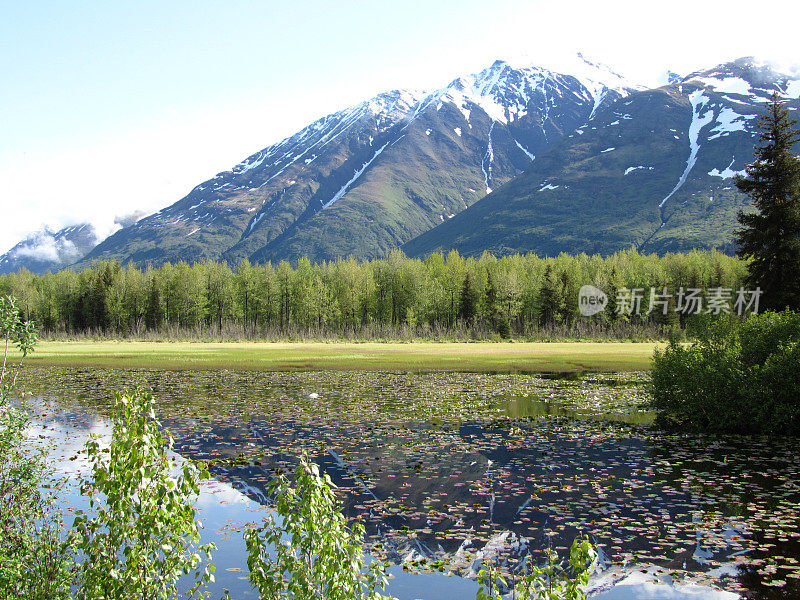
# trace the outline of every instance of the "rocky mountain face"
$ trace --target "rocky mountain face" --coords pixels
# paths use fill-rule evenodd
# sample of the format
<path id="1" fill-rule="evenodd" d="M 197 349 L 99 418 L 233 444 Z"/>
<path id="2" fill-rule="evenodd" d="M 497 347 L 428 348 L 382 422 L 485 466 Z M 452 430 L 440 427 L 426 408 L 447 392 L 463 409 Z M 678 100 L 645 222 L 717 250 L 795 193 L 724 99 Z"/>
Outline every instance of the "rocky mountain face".
<path id="1" fill-rule="evenodd" d="M 758 118 L 773 93 L 777 92 L 793 112 L 800 109 L 800 80 L 746 58 L 678 79 L 661 88 L 640 91 L 602 105 L 588 124 L 565 136 L 519 176 L 448 221 L 402 246 L 409 255 L 422 256 L 437 250 L 456 249 L 465 254 L 533 252 L 546 256 L 566 252 L 607 253 L 629 248 L 660 253 L 713 247 L 732 252 L 737 210 L 749 206 L 747 198 L 737 191 L 732 180 L 753 158 Z"/>
<path id="2" fill-rule="evenodd" d="M 477 74 L 457 79 L 434 92 L 396 91 L 385 93 L 351 108 L 324 117 L 294 135 L 247 158 L 233 168 L 197 186 L 185 198 L 104 240 L 85 257 L 83 264 L 95 259 L 115 259 L 143 264 L 210 259 L 272 261 L 308 256 L 314 262 L 352 255 L 361 259 L 376 258 L 454 217 L 486 195 L 514 179 L 575 130 L 586 126 L 637 90 L 615 73 L 581 59 L 571 75 L 536 67 L 516 68 L 501 60 Z"/>
<path id="3" fill-rule="evenodd" d="M 461 77 L 433 92 L 395 90 L 325 117 L 194 188 L 185 198 L 120 230 L 97 245 L 80 239 L 81 228 L 37 234 L 0 258 L 0 271 L 57 269 L 79 259 L 78 267 L 97 259 L 116 259 L 141 265 L 206 260 L 294 261 L 305 255 L 314 261 L 348 257 L 372 259 L 399 247 L 414 257 L 457 248 L 462 254 L 533 252 L 548 256 L 564 252 L 608 253 L 632 247 L 644 252 L 682 251 L 713 247 L 732 252 L 737 211 L 750 205 L 734 187 L 733 178 L 753 157 L 758 117 L 776 91 L 794 112 L 800 109 L 800 79 L 746 58 L 682 77 L 669 72 L 666 85 L 652 90 L 633 85 L 605 67 L 579 58 L 565 73 L 539 67 L 516 67 L 500 60 L 477 74 Z"/>
<path id="4" fill-rule="evenodd" d="M 29 236 L 14 246 L 11 250 L 0 256 L 0 275 L 19 271 L 24 268 L 33 273 L 40 274 L 50 271 L 56 271 L 74 263 L 89 252 L 100 241 L 93 226 L 87 223 L 83 223 L 65 228 L 55 232 L 46 228 Z"/>

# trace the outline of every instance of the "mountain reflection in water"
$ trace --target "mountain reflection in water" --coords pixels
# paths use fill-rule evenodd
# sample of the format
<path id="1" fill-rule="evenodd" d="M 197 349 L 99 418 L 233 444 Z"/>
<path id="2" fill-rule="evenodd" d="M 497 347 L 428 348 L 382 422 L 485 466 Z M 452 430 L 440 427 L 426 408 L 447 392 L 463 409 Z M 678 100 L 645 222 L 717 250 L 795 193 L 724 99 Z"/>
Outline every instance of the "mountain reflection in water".
<path id="1" fill-rule="evenodd" d="M 511 573 L 528 555 L 539 557 L 550 544 L 563 554 L 576 535 L 585 531 L 602 550 L 607 584 L 628 575 L 632 568 L 650 568 L 649 576 L 716 586 L 754 598 L 786 598 L 799 593 L 800 530 L 795 506 L 800 505 L 800 464 L 796 440 L 666 434 L 651 427 L 642 375 L 589 376 L 563 380 L 524 375 L 473 375 L 467 374 L 182 372 L 65 370 L 29 368 L 25 373 L 24 388 L 48 398 L 50 414 L 108 415 L 113 391 L 138 382 L 153 388 L 161 420 L 175 437 L 177 453 L 193 459 L 223 459 L 211 469 L 217 478 L 249 498 L 266 504 L 265 489 L 275 469 L 290 470 L 298 453 L 305 448 L 333 479 L 347 516 L 364 520 L 370 540 L 382 542 L 394 560 L 408 564 L 442 560 L 453 574 L 472 577 L 484 562 L 495 562 Z M 425 575 L 450 586 L 473 583 L 459 578 Z M 401 575 L 392 587 L 398 589 L 409 582 Z"/>

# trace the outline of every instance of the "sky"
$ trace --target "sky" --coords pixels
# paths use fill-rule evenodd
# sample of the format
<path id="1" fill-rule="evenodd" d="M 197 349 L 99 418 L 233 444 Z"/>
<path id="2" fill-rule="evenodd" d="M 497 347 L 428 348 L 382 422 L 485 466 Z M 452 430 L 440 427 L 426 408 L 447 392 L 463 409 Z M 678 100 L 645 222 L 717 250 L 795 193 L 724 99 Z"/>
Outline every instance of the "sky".
<path id="1" fill-rule="evenodd" d="M 744 56 L 754 56 L 786 66 L 800 63 L 795 30 L 800 19 L 800 1 L 773 0 L 769 3 L 673 0 L 666 2 L 575 0 L 564 2 L 530 0 L 314 1 L 307 2 L 170 0 L 111 1 L 0 0 L 0 207 L 7 218 L 0 219 L 0 252 L 6 251 L 26 235 L 46 225 L 54 229 L 89 220 L 103 233 L 111 232 L 115 218 L 137 211 L 154 212 L 182 198 L 196 185 L 319 118 L 393 88 L 438 89 L 462 74 L 478 72 L 498 59 L 547 66 L 574 52 L 604 63 L 634 81 L 655 86 L 668 69 L 684 74 Z"/>

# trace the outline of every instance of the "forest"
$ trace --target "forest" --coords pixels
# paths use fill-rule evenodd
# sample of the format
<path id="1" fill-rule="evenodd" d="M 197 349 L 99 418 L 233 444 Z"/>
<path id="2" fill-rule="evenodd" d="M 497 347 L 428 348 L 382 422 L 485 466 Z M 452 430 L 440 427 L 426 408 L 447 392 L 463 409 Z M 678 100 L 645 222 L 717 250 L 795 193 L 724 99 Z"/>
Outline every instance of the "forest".
<path id="1" fill-rule="evenodd" d="M 15 296 L 23 318 L 35 320 L 45 337 L 99 337 L 229 339 L 293 339 L 307 337 L 342 339 L 419 338 L 480 339 L 521 338 L 666 338 L 670 331 L 686 329 L 720 316 L 727 317 L 728 310 L 682 310 L 676 292 L 682 288 L 738 290 L 744 284 L 747 262 L 715 251 L 656 256 L 627 251 L 606 256 L 579 254 L 544 258 L 533 255 L 463 257 L 454 251 L 445 256 L 436 252 L 423 260 L 409 258 L 396 250 L 384 259 L 361 262 L 351 259 L 315 264 L 304 258 L 293 265 L 287 263 L 257 265 L 244 261 L 233 268 L 223 262 L 176 263 L 142 269 L 113 262 L 98 262 L 79 272 L 67 269 L 38 276 L 25 271 L 0 277 L 0 296 Z M 580 315 L 577 292 L 586 284 L 602 289 L 609 296 L 606 309 L 590 317 Z M 640 311 L 621 310 L 617 303 L 625 290 L 643 289 Z M 648 311 L 652 295 L 661 294 L 665 287 L 672 292 L 657 310 Z"/>

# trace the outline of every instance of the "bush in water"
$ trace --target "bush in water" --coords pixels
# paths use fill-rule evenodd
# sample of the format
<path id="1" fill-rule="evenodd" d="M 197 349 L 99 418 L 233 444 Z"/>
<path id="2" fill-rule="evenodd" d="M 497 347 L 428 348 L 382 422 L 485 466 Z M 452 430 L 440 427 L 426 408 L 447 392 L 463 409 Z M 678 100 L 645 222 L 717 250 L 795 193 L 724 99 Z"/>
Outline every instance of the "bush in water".
<path id="1" fill-rule="evenodd" d="M 53 507 L 51 497 L 43 493 L 43 481 L 48 474 L 42 453 L 24 447 L 24 431 L 28 424 L 27 414 L 11 404 L 8 398 L 13 392 L 21 360 L 12 366 L 8 361 L 9 346 L 16 347 L 24 357 L 33 350 L 37 340 L 36 328 L 33 322 L 22 320 L 14 298 L 0 298 L 0 340 L 3 345 L 3 359 L 0 368 L 0 598 L 54 599 L 67 598 L 69 593 L 70 567 L 69 552 L 61 541 L 58 516 Z"/>
<path id="2" fill-rule="evenodd" d="M 83 553 L 77 600 L 164 599 L 178 597 L 177 580 L 194 571 L 195 584 L 188 595 L 202 598 L 207 596 L 202 591 L 206 584 L 213 581 L 213 565 L 208 563 L 213 544 L 199 545 L 201 523 L 197 520 L 192 500 L 199 492 L 198 481 L 209 477 L 206 468 L 199 469 L 190 462 L 179 463 L 170 453 L 173 442 L 171 435 L 161 430 L 155 417 L 151 394 L 136 392 L 116 395 L 117 410 L 110 447 L 103 449 L 96 437 L 90 438 L 86 446 L 93 476 L 82 484 L 82 493 L 88 496 L 94 517 L 80 514 L 76 517 L 71 535 L 73 545 Z"/>
<path id="3" fill-rule="evenodd" d="M 653 405 L 657 412 L 657 424 L 668 427 L 680 427 L 697 430 L 800 435 L 800 402 L 797 395 L 800 390 L 800 314 L 784 311 L 752 316 L 739 325 L 719 323 L 711 326 L 697 341 L 687 346 L 672 340 L 667 348 L 654 354 L 651 389 Z"/>
<path id="4" fill-rule="evenodd" d="M 558 553 L 550 547 L 546 551 L 546 563 L 542 566 L 534 565 L 529 557 L 524 566 L 519 579 L 515 584 L 513 597 L 519 600 L 586 600 L 585 590 L 591 573 L 594 569 L 597 557 L 597 550 L 585 537 L 578 537 L 572 543 L 567 567 L 559 560 Z M 489 600 L 502 597 L 503 590 L 508 587 L 508 583 L 496 567 L 490 567 L 479 570 L 478 579 L 481 587 L 476 596 L 476 600 Z"/>
<path id="5" fill-rule="evenodd" d="M 348 527 L 344 516 L 338 507 L 331 488 L 333 484 L 327 474 L 320 475 L 319 467 L 304 453 L 295 471 L 294 488 L 282 473 L 272 481 L 270 492 L 275 499 L 277 519 L 272 514 L 261 527 L 254 527 L 245 532 L 251 583 L 263 599 L 282 598 L 340 600 L 382 600 L 390 598 L 379 593 L 386 586 L 385 565 L 380 559 L 366 564 L 362 546 L 364 529 L 360 522 Z"/>

